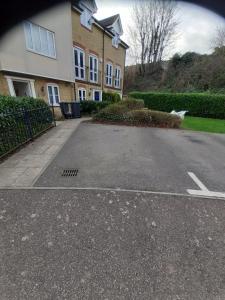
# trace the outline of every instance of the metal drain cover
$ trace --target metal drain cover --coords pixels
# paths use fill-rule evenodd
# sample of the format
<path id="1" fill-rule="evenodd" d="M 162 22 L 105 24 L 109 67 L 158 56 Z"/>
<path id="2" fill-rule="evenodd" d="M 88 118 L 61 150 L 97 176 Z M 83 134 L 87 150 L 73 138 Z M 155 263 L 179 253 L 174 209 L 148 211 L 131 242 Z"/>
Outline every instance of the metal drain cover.
<path id="1" fill-rule="evenodd" d="M 78 169 L 64 169 L 61 175 L 64 177 L 70 177 L 77 176 L 78 172 Z"/>

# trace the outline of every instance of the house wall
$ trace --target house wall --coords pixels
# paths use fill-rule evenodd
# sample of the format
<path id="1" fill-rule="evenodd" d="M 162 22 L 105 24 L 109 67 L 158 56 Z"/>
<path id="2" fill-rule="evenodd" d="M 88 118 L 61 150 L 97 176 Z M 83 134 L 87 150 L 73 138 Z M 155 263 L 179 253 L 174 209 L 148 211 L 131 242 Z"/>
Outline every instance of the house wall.
<path id="1" fill-rule="evenodd" d="M 104 90 L 108 92 L 115 92 L 122 93 L 123 84 L 124 70 L 125 61 L 126 51 L 120 44 L 117 49 L 116 47 L 112 46 L 112 40 L 109 36 L 105 35 L 104 34 L 105 46 L 105 67 L 107 63 L 108 62 L 112 63 L 113 67 L 113 73 L 114 75 L 115 67 L 118 66 L 121 68 L 121 85 L 120 89 L 113 87 L 106 86 L 104 80 Z"/>
<path id="2" fill-rule="evenodd" d="M 49 104 L 48 95 L 47 85 L 50 84 L 55 84 L 58 86 L 60 99 L 61 101 L 70 102 L 74 100 L 75 99 L 74 88 L 74 83 L 56 80 L 44 78 L 36 77 L 32 77 L 26 76 L 26 79 L 29 79 L 34 80 L 34 87 L 37 99 L 38 98 L 42 98 L 45 102 Z M 0 95 L 10 95 L 10 93 L 7 80 L 4 73 L 0 72 Z M 59 106 L 55 106 L 54 109 L 56 116 L 57 119 L 60 119 L 62 116 L 61 111 Z M 18 78 L 15 76 L 13 76 L 13 78 Z M 12 76 L 8 75 L 6 76 L 10 77 Z"/>
<path id="3" fill-rule="evenodd" d="M 114 92 L 122 93 L 122 83 L 120 89 L 112 88 L 105 86 L 105 65 L 108 59 L 112 62 L 114 67 L 117 65 L 121 67 L 121 78 L 123 78 L 125 59 L 125 55 L 126 51 L 121 45 L 117 48 L 112 46 L 112 38 L 103 33 L 103 30 L 94 24 L 92 25 L 92 29 L 90 30 L 83 26 L 80 22 L 80 13 L 72 9 L 72 33 L 73 45 L 79 47 L 85 51 L 85 61 L 87 68 L 89 65 L 89 54 L 95 54 L 98 58 L 98 62 L 100 81 L 97 85 L 86 81 L 82 81 L 76 80 L 76 99 L 78 99 L 78 88 L 85 88 L 88 100 L 92 99 L 93 90 L 102 90 Z M 104 56 L 103 53 L 103 37 L 104 39 Z M 104 73 L 103 82 L 102 81 L 102 72 Z M 102 61 L 104 57 L 104 62 Z"/>
<path id="4" fill-rule="evenodd" d="M 54 78 L 72 82 L 74 81 L 74 74 L 72 50 L 72 35 L 71 12 L 71 3 L 66 2 L 45 11 L 29 19 L 30 21 L 47 29 L 55 33 L 56 59 L 37 54 L 26 49 L 26 45 L 24 27 L 24 23 L 22 22 L 6 33 L 0 40 L 0 70 L 6 70 L 21 73 L 40 76 L 39 75 L 49 78 Z"/>
<path id="5" fill-rule="evenodd" d="M 10 94 L 7 81 L 3 74 L 0 72 L 0 95 L 4 95 L 5 96 L 10 95 Z"/>

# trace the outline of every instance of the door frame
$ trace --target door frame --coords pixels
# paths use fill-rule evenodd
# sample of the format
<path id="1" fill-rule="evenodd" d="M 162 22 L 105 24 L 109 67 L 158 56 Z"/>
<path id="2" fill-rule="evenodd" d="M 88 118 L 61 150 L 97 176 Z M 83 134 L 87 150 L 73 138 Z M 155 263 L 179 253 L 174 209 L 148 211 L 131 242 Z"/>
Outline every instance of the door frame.
<path id="1" fill-rule="evenodd" d="M 93 100 L 93 101 L 100 102 L 102 102 L 102 90 L 97 89 L 93 89 L 93 94 L 92 92 Z M 95 92 L 99 92 L 100 93 L 100 97 L 99 101 L 95 100 L 95 96 L 94 98 Z"/>
<path id="2" fill-rule="evenodd" d="M 34 85 L 35 80 L 33 79 L 20 77 L 10 76 L 5 76 L 6 79 L 8 84 L 9 92 L 11 96 L 15 96 L 16 97 L 15 89 L 14 88 L 13 81 L 23 82 L 28 83 L 30 89 L 31 95 L 32 93 L 31 97 L 36 98 L 35 86 Z"/>

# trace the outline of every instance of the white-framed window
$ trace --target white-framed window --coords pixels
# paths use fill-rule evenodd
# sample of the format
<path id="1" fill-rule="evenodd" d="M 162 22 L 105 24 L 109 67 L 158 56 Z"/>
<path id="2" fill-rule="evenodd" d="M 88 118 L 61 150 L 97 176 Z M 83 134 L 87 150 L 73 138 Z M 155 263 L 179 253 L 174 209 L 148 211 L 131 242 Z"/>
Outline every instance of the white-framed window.
<path id="1" fill-rule="evenodd" d="M 86 99 L 86 89 L 82 88 L 79 88 L 78 90 L 79 100 L 81 101 L 85 101 Z"/>
<path id="2" fill-rule="evenodd" d="M 112 86 L 112 79 L 113 69 L 113 65 L 111 63 L 107 63 L 106 66 L 106 85 Z"/>
<path id="3" fill-rule="evenodd" d="M 32 23 L 28 21 L 24 21 L 24 27 L 26 43 L 26 48 L 31 51 L 39 54 L 53 58 L 56 58 L 55 36 L 54 32 L 48 30 L 38 25 Z"/>
<path id="4" fill-rule="evenodd" d="M 116 66 L 115 70 L 115 74 L 114 85 L 116 88 L 120 88 L 120 84 L 121 74 L 121 68 L 117 66 Z"/>
<path id="5" fill-rule="evenodd" d="M 58 85 L 54 84 L 47 84 L 48 96 L 49 103 L 50 105 L 59 106 L 60 100 L 59 89 Z"/>
<path id="6" fill-rule="evenodd" d="M 102 100 L 102 91 L 100 90 L 93 90 L 93 100 L 99 102 L 103 101 Z"/>
<path id="7" fill-rule="evenodd" d="M 82 49 L 75 47 L 74 49 L 74 53 L 75 71 L 75 77 L 76 79 L 85 80 L 85 53 Z"/>
<path id="8" fill-rule="evenodd" d="M 9 90 L 11 96 L 19 96 L 23 97 L 24 96 L 28 96 L 36 98 L 36 94 L 34 84 L 35 81 L 33 79 L 17 77 L 7 76 L 5 76 L 6 79 L 8 84 Z"/>
<path id="9" fill-rule="evenodd" d="M 89 58 L 89 71 L 90 81 L 92 82 L 96 82 L 94 83 L 98 82 L 98 58 L 96 56 L 90 55 Z"/>
<path id="10" fill-rule="evenodd" d="M 91 30 L 93 21 L 92 14 L 91 10 L 90 12 L 87 8 L 85 8 L 80 16 L 80 21 L 82 25 Z"/>

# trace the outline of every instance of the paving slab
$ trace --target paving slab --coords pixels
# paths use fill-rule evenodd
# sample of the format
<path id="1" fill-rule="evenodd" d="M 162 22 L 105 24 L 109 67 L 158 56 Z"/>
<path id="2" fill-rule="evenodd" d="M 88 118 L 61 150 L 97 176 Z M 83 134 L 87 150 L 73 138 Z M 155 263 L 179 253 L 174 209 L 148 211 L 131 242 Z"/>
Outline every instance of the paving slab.
<path id="1" fill-rule="evenodd" d="M 60 122 L 57 122 L 57 126 L 51 129 L 44 134 L 33 141 L 9 157 L 4 161 L 0 165 L 0 188 L 7 187 L 28 187 L 32 186 L 36 179 L 42 172 L 55 156 L 69 138 L 70 136 L 76 129 L 82 120 L 87 120 L 85 119 L 73 119 Z"/>

